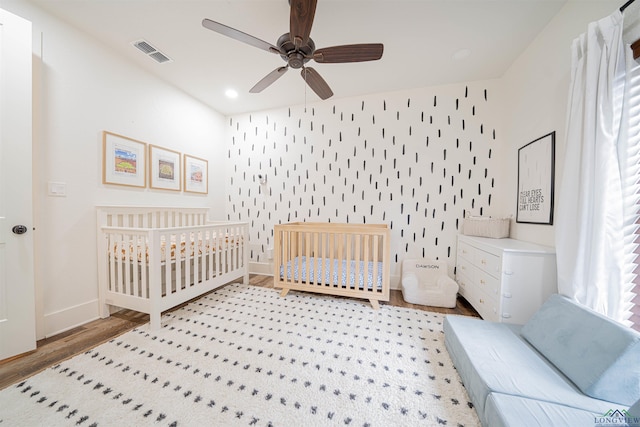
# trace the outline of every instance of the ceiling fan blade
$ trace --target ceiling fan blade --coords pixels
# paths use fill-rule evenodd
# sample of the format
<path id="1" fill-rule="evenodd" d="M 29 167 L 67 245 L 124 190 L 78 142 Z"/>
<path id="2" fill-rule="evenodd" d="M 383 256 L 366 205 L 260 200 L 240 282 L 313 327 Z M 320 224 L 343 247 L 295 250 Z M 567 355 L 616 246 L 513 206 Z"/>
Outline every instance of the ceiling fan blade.
<path id="1" fill-rule="evenodd" d="M 276 69 L 270 73 L 262 79 L 255 85 L 250 89 L 249 93 L 258 93 L 260 92 L 269 86 L 282 76 L 288 70 L 288 66 L 283 66 Z"/>
<path id="2" fill-rule="evenodd" d="M 334 95 L 331 89 L 326 82 L 314 69 L 309 67 L 306 67 L 301 70 L 301 75 L 305 81 L 309 86 L 320 98 L 324 100 L 329 98 Z"/>
<path id="3" fill-rule="evenodd" d="M 203 27 L 226 36 L 272 53 L 280 54 L 279 48 L 267 42 L 233 28 L 206 18 L 202 22 Z"/>
<path id="4" fill-rule="evenodd" d="M 317 2 L 317 0 L 290 0 L 290 38 L 292 43 L 298 48 L 305 45 L 309 38 L 314 18 Z"/>
<path id="5" fill-rule="evenodd" d="M 313 53 L 313 58 L 316 62 L 323 63 L 335 63 L 356 62 L 371 61 L 381 59 L 383 52 L 383 44 L 377 43 L 372 44 L 357 44 L 336 46 L 318 49 Z"/>

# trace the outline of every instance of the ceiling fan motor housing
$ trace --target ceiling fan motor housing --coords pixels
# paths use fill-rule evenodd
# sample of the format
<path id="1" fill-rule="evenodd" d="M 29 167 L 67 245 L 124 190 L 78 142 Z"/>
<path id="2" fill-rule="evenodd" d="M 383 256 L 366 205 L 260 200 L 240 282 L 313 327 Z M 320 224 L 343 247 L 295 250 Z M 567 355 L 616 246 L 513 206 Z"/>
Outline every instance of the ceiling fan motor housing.
<path id="1" fill-rule="evenodd" d="M 277 45 L 280 51 L 280 55 L 284 61 L 288 63 L 289 67 L 296 69 L 300 68 L 311 59 L 315 50 L 315 45 L 312 39 L 310 37 L 306 44 L 297 49 L 290 38 L 290 33 L 286 33 L 278 38 Z"/>

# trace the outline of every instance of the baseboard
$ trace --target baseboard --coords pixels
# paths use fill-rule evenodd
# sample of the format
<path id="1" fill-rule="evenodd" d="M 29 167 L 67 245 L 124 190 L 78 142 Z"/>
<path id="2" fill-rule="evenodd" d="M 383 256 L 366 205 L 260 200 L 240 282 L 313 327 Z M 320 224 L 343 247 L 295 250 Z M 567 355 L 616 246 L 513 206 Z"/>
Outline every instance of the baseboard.
<path id="1" fill-rule="evenodd" d="M 55 312 L 44 315 L 44 328 L 45 338 L 50 337 L 77 327 L 99 318 L 99 304 L 97 299 L 71 307 Z"/>
<path id="2" fill-rule="evenodd" d="M 401 276 L 397 275 L 391 275 L 390 278 L 390 289 L 395 290 L 400 290 L 401 288 Z"/>
<path id="3" fill-rule="evenodd" d="M 258 274 L 262 275 L 273 276 L 273 263 L 269 263 L 249 262 L 249 268 L 250 274 Z"/>

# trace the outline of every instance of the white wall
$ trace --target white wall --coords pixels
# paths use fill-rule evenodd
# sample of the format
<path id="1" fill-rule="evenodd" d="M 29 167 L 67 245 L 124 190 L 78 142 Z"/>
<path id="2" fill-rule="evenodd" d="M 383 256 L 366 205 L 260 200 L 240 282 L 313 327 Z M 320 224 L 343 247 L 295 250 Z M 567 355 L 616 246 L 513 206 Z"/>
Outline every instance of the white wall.
<path id="1" fill-rule="evenodd" d="M 267 253 L 273 223 L 306 218 L 325 221 L 393 221 L 393 250 L 398 262 L 409 256 L 435 256 L 454 264 L 455 239 L 463 212 L 499 216 L 516 213 L 517 148 L 553 130 L 557 131 L 557 180 L 561 172 L 571 41 L 591 23 L 619 7 L 618 1 L 570 1 L 500 80 L 422 89 L 350 99 L 339 99 L 303 106 L 225 118 L 114 55 L 91 39 L 22 0 L 2 0 L 1 7 L 34 22 L 34 189 L 39 310 L 39 337 L 59 332 L 98 316 L 95 241 L 95 204 L 138 204 L 211 206 L 214 219 L 240 219 L 252 222 L 253 265 L 268 264 Z M 207 197 L 102 185 L 100 131 L 107 130 L 209 160 L 210 192 Z M 512 224 L 513 237 L 554 246 L 554 226 Z M 67 198 L 48 197 L 46 193 L 48 181 L 67 183 Z M 268 186 L 260 186 L 254 177 L 260 172 L 268 174 Z M 225 181 L 226 188 L 210 184 Z"/>
<path id="2" fill-rule="evenodd" d="M 509 150 L 505 153 L 507 172 L 507 207 L 511 215 L 516 216 L 517 179 L 518 149 L 530 142 L 552 131 L 556 131 L 556 162 L 555 199 L 557 208 L 558 192 L 564 159 L 564 152 L 566 117 L 570 76 L 570 48 L 573 40 L 586 30 L 588 23 L 598 20 L 612 13 L 624 3 L 616 1 L 569 1 L 508 70 L 501 81 L 504 93 L 503 116 L 503 135 Z M 520 224 L 513 221 L 512 226 L 512 237 L 555 247 L 555 225 Z"/>
<path id="3" fill-rule="evenodd" d="M 499 131 L 499 114 L 498 82 L 493 80 L 342 99 L 332 99 L 310 105 L 259 112 L 231 117 L 227 124 L 228 167 L 227 198 L 228 219 L 250 221 L 251 256 L 252 269 L 262 268 L 271 273 L 268 251 L 272 246 L 274 224 L 298 221 L 387 223 L 391 226 L 392 286 L 397 285 L 401 262 L 410 257 L 446 259 L 452 273 L 455 263 L 456 241 L 465 213 L 500 216 L 505 212 L 501 202 L 503 177 L 501 156 L 503 139 Z M 257 174 L 267 174 L 267 185 L 259 185 Z"/>
<path id="4" fill-rule="evenodd" d="M 39 319 L 38 337 L 48 336 L 97 318 L 96 205 L 115 204 L 203 206 L 211 208 L 213 219 L 224 219 L 224 193 L 223 188 L 210 184 L 224 180 L 224 149 L 221 137 L 224 131 L 224 119 L 221 115 L 174 88 L 116 56 L 89 37 L 25 2 L 3 0 L 2 7 L 33 22 L 34 37 L 34 192 L 36 239 L 36 273 Z M 207 159 L 209 163 L 209 194 L 204 196 L 148 189 L 138 189 L 102 184 L 101 133 L 103 129 L 149 143 Z M 67 197 L 52 197 L 47 195 L 47 185 L 49 181 L 66 183 Z"/>

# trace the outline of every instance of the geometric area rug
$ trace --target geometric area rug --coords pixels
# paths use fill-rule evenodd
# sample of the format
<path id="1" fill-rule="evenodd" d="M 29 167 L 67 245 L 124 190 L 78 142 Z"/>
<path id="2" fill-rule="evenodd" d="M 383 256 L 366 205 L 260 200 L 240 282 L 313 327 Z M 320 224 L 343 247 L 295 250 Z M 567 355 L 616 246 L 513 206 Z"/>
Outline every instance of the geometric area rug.
<path id="1" fill-rule="evenodd" d="M 480 426 L 479 420 L 444 345 L 441 314 L 386 305 L 375 311 L 364 301 L 294 292 L 281 299 L 278 290 L 232 283 L 163 316 L 161 330 L 152 332 L 144 325 L 0 391 L 0 426 L 360 426 Z"/>

